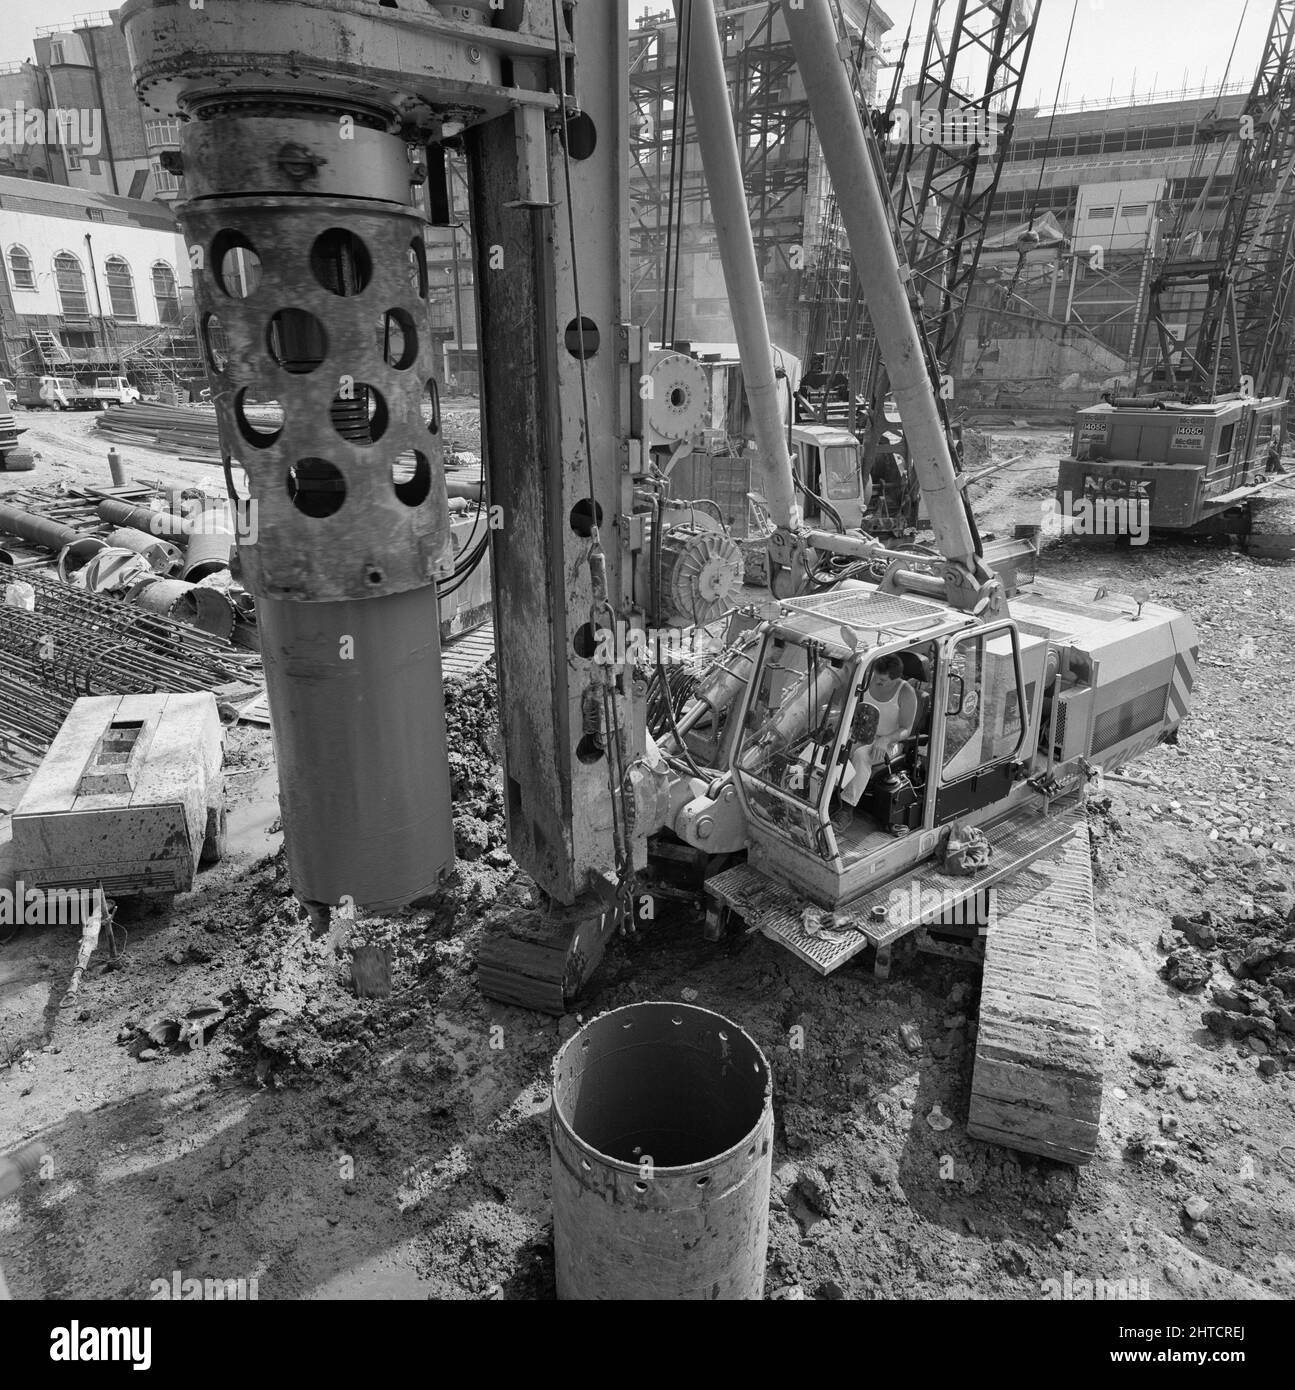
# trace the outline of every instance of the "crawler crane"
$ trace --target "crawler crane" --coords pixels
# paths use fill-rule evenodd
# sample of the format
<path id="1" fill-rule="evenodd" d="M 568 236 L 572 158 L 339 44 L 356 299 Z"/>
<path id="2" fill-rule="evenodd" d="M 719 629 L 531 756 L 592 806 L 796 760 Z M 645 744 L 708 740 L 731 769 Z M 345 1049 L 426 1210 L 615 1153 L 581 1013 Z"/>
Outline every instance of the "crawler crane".
<path id="1" fill-rule="evenodd" d="M 341 904 L 386 911 L 425 899 L 452 867 L 453 750 L 445 741 L 435 583 L 449 540 L 422 230 L 446 214 L 443 147 L 464 149 L 474 202 L 487 494 L 504 523 L 490 538 L 509 850 L 543 895 L 532 926 L 482 949 L 480 980 L 494 994 L 559 1009 L 587 976 L 651 860 L 691 858 L 703 875 L 712 931 L 738 916 L 824 974 L 866 950 L 882 973 L 901 937 L 983 961 L 984 979 L 968 1129 L 981 1138 L 1080 1164 L 1095 1152 L 1101 1084 L 1102 1028 L 1083 792 L 1092 769 L 1132 758 L 1175 728 L 1186 712 L 1197 647 L 1187 618 L 1154 605 L 1049 584 L 1024 592 L 986 560 L 960 489 L 876 178 L 826 0 L 782 4 L 826 157 L 930 517 L 938 557 L 888 551 L 866 535 L 809 529 L 798 513 L 712 2 L 684 3 L 680 21 L 691 26 L 694 107 L 774 535 L 769 546 L 775 594 L 662 746 L 645 733 L 646 684 L 633 666 L 595 660 L 600 629 L 646 622 L 633 588 L 636 489 L 649 477 L 641 390 L 650 344 L 627 318 L 627 0 L 391 0 L 226 0 L 202 10 L 166 0 L 129 0 L 122 14 L 141 100 L 181 124 L 185 231 L 231 491 L 260 511 L 255 543 L 239 542 L 243 573 L 259 599 L 291 884 L 321 924 Z M 883 580 L 813 591 L 827 555 L 887 563 Z M 907 727 L 881 726 L 871 692 L 896 665 L 911 697 Z M 267 435 L 242 410 L 249 389 L 284 402 L 282 429 Z M 946 920 L 997 888 L 986 934 Z M 984 834 L 988 861 L 955 876 L 949 849 Z"/>

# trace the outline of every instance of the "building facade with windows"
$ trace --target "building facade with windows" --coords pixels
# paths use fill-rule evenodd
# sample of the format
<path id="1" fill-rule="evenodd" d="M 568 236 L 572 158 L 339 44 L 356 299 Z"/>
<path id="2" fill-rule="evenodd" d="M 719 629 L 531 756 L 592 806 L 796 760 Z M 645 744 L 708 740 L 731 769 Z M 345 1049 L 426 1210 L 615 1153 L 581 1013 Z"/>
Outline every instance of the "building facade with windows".
<path id="1" fill-rule="evenodd" d="M 76 129 L 52 127 L 38 143 L 0 130 L 0 176 L 26 177 L 121 197 L 172 202 L 180 191 L 177 177 L 162 167 L 162 154 L 179 148 L 178 122 L 148 117 L 135 94 L 126 42 L 117 20 L 119 11 L 99 11 L 39 29 L 34 41 L 34 61 L 0 65 L 0 109 L 9 113 L 60 110 L 78 113 Z"/>
<path id="2" fill-rule="evenodd" d="M 182 379 L 200 372 L 192 339 L 192 281 L 186 249 L 170 211 L 160 205 L 21 179 L 0 177 L 0 374 L 15 378 L 54 370 L 75 377 L 120 368 L 150 387 L 162 384 L 156 378 Z M 191 359 L 194 370 L 184 371 L 182 364 Z"/>
<path id="3" fill-rule="evenodd" d="M 0 177 L 6 176 L 63 182 L 65 172 L 56 148 L 50 148 L 46 143 L 34 143 L 22 138 L 18 131 L 11 127 L 9 131 L 0 131 Z M 0 110 L 10 113 L 11 122 L 19 113 L 43 108 L 44 94 L 40 71 L 31 61 L 0 64 Z"/>
<path id="4" fill-rule="evenodd" d="M 1154 347 L 1145 334 L 1152 281 L 1164 258 L 1209 260 L 1215 253 L 1236 163 L 1237 119 L 1246 99 L 1248 82 L 1220 90 L 1150 94 L 1020 114 L 1011 133 L 987 242 L 967 314 L 958 366 L 960 400 L 967 405 L 1053 404 L 1060 406 L 1091 403 L 1100 389 L 1129 387 Z M 1200 313 L 1207 289 L 1203 282 L 1181 286 L 1165 301 L 1168 318 L 1185 324 Z M 1026 229 L 1046 234 L 1030 249 L 1016 240 Z"/>
<path id="5" fill-rule="evenodd" d="M 94 142 L 87 142 L 84 130 L 76 132 L 77 139 L 55 139 L 55 157 L 65 167 L 66 184 L 118 196 L 146 199 L 165 196 L 164 182 L 173 191 L 173 179 L 158 167 L 149 146 L 143 110 L 134 91 L 128 51 L 123 32 L 115 23 L 116 12 L 100 12 L 76 17 L 71 23 L 39 29 L 34 42 L 35 64 L 41 79 L 45 107 L 98 112 Z"/>

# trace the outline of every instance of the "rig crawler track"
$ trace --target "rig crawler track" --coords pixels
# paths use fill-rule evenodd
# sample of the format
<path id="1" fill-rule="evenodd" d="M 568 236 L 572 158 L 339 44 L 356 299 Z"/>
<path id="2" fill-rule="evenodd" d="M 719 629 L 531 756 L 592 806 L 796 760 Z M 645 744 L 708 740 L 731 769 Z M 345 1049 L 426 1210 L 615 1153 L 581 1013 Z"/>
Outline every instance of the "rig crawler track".
<path id="1" fill-rule="evenodd" d="M 1089 834 L 1083 826 L 1055 855 L 1035 861 L 1027 872 L 1000 890 L 998 920 L 987 941 L 968 1126 L 970 1136 L 1074 1165 L 1086 1164 L 1095 1154 L 1100 1113 L 1104 1040 L 1093 902 Z"/>

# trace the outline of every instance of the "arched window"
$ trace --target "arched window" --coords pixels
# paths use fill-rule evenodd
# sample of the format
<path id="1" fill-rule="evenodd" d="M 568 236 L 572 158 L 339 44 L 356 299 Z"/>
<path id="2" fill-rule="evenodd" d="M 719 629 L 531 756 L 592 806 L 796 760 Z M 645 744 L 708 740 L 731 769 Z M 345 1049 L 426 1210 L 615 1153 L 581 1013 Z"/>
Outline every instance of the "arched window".
<path id="1" fill-rule="evenodd" d="M 180 322 L 180 307 L 178 291 L 175 276 L 171 267 L 166 262 L 155 262 L 152 268 L 152 278 L 153 290 L 158 310 L 158 322 L 162 324 L 175 324 Z"/>
<path id="2" fill-rule="evenodd" d="M 15 245 L 9 248 L 9 266 L 13 288 L 32 290 L 37 289 L 34 268 L 30 255 L 24 247 Z"/>
<path id="3" fill-rule="evenodd" d="M 112 256 L 107 258 L 105 264 L 105 277 L 109 293 L 112 313 L 115 318 L 120 320 L 133 321 L 137 320 L 137 312 L 132 273 L 128 263 L 124 258 Z"/>
<path id="4" fill-rule="evenodd" d="M 89 318 L 89 306 L 83 269 L 77 257 L 69 252 L 61 252 L 54 257 L 54 271 L 63 314 L 65 318 L 84 319 Z"/>

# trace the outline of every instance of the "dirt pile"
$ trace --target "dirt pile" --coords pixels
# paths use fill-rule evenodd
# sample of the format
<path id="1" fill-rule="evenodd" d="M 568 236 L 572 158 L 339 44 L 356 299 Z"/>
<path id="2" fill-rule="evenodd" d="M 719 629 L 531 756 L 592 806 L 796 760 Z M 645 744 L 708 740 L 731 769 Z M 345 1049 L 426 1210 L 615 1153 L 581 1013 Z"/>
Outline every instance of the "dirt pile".
<path id="1" fill-rule="evenodd" d="M 1191 944 L 1173 949 L 1167 963 L 1168 979 L 1180 988 L 1177 963 L 1189 952 L 1196 964 L 1197 990 L 1212 979 L 1211 1004 L 1200 1016 L 1207 1029 L 1219 1038 L 1242 1040 L 1249 1051 L 1258 1055 L 1259 1073 L 1270 1077 L 1295 1060 L 1295 910 L 1291 906 L 1291 888 L 1285 879 L 1271 875 L 1256 884 L 1256 898 L 1242 903 L 1231 920 L 1210 909 L 1173 917 L 1173 930 Z"/>
<path id="2" fill-rule="evenodd" d="M 495 669 L 493 661 L 463 680 L 445 682 L 448 763 L 454 804 L 456 855 L 469 863 L 487 856 L 493 867 L 505 867 L 510 861 L 503 846 L 505 837 L 501 783 L 502 751 L 499 736 Z"/>
<path id="3" fill-rule="evenodd" d="M 447 738 L 458 864 L 439 892 L 402 913 L 376 917 L 360 910 L 352 921 L 340 922 L 349 936 L 336 951 L 310 934 L 308 914 L 293 895 L 283 851 L 257 865 L 235 894 L 205 895 L 185 921 L 169 930 L 164 963 L 185 968 L 181 988 L 156 998 L 157 1011 L 128 1020 L 117 1041 L 140 1060 L 161 1063 L 196 1051 L 194 1038 L 158 1027 L 168 1017 L 182 1022 L 203 999 L 219 998 L 225 1009 L 207 1044 L 226 1071 L 270 1087 L 299 1084 L 315 1073 L 354 1078 L 371 1070 L 386 1040 L 408 1028 L 417 1015 L 415 994 L 464 985 L 472 965 L 475 926 L 515 871 L 504 844 L 496 690 L 492 665 L 469 678 L 445 682 Z M 350 966 L 350 948 L 363 944 L 389 951 L 392 991 L 386 999 L 357 999 Z"/>

